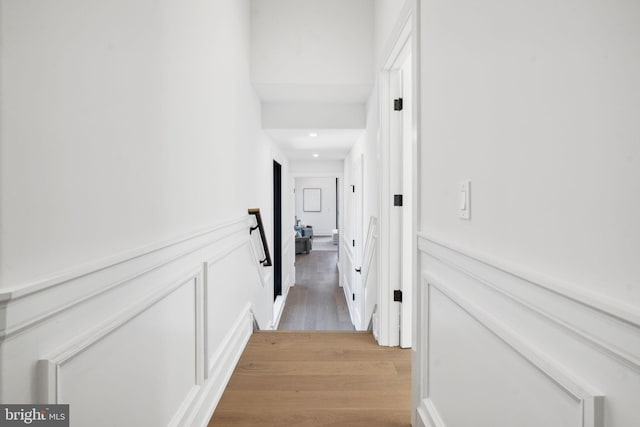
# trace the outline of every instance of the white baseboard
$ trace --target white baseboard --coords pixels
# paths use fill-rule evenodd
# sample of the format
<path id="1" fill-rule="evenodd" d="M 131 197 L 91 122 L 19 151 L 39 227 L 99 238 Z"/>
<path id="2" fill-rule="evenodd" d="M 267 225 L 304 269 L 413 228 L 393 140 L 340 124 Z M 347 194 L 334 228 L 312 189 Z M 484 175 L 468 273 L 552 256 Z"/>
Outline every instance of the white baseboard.
<path id="1" fill-rule="evenodd" d="M 206 425 L 217 404 L 253 330 L 254 317 L 264 329 L 272 323 L 273 306 L 272 289 L 260 274 L 264 273 L 251 252 L 247 218 L 243 216 L 231 222 L 188 236 L 82 267 L 41 282 L 3 292 L 0 296 L 0 354 L 5 356 L 0 364 L 0 402 L 45 403 L 70 403 L 77 421 L 86 425 L 106 400 L 119 403 L 119 413 L 112 419 L 97 419 L 90 424 L 97 427 L 128 424 L 142 426 L 169 425 L 177 426 Z"/>
<path id="2" fill-rule="evenodd" d="M 220 346 L 220 351 L 215 354 L 209 364 L 211 368 L 208 379 L 193 397 L 188 409 L 172 426 L 206 426 L 214 412 L 230 379 L 235 367 L 243 352 L 253 332 L 253 316 L 248 305 L 236 322 L 234 326 Z"/>
<path id="3" fill-rule="evenodd" d="M 277 297 L 274 303 L 273 314 L 273 321 L 270 327 L 272 331 L 273 330 L 277 330 L 286 304 L 286 300 L 288 296 L 289 290 L 291 288 L 287 288 L 285 294 Z"/>
<path id="4" fill-rule="evenodd" d="M 417 410 L 417 417 L 418 427 L 446 427 L 446 425 L 440 416 L 438 412 L 433 404 L 430 399 L 424 399 L 420 404 Z"/>

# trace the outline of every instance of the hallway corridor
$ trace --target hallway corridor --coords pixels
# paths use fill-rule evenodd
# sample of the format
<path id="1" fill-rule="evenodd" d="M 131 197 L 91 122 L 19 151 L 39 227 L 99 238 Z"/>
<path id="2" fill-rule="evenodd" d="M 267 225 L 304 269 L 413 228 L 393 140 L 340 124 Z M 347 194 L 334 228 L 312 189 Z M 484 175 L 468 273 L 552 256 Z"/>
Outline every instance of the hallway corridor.
<path id="1" fill-rule="evenodd" d="M 278 330 L 356 330 L 351 323 L 343 289 L 338 286 L 337 251 L 318 250 L 314 247 L 309 254 L 302 254 L 296 255 L 296 278 L 295 285 L 290 289 Z"/>
<path id="2" fill-rule="evenodd" d="M 253 334 L 235 370 L 209 425 L 214 426 L 296 426 L 405 427 L 410 425 L 411 351 L 398 348 L 380 347 L 368 332 L 274 332 L 264 331 Z"/>

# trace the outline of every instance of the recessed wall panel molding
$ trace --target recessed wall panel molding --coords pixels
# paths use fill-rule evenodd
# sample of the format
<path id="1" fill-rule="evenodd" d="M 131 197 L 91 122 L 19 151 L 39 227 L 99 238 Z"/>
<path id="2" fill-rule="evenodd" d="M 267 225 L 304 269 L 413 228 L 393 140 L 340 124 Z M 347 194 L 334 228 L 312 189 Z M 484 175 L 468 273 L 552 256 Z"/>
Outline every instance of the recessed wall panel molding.
<path id="1" fill-rule="evenodd" d="M 431 390 L 429 404 L 425 408 L 436 424 L 444 424 L 444 420 L 436 409 L 439 401 L 446 401 L 449 393 L 441 389 L 458 380 L 446 368 L 445 357 L 449 362 L 453 359 L 463 363 L 470 354 L 462 354 L 463 345 L 453 344 L 447 339 L 457 335 L 444 331 L 440 324 L 455 320 L 458 327 L 464 325 L 466 330 L 459 337 L 468 336 L 470 343 L 468 350 L 473 351 L 474 346 L 479 347 L 469 364 L 474 366 L 475 372 L 468 373 L 477 377 L 472 379 L 468 376 L 460 380 L 467 392 L 475 387 L 489 391 L 489 395 L 500 396 L 505 400 L 502 404 L 510 406 L 512 414 L 505 414 L 506 418 L 519 417 L 527 418 L 526 425 L 602 427 L 604 396 L 572 377 L 570 372 L 517 335 L 507 326 L 463 296 L 445 282 L 427 274 L 424 281 L 425 292 L 431 296 L 427 314 L 432 320 L 430 327 L 439 329 L 429 331 L 432 358 L 426 362 L 431 373 L 427 387 Z M 498 407 L 490 408 L 487 401 L 492 398 L 479 397 L 478 402 L 485 402 L 479 419 L 491 420 L 490 413 L 498 414 L 503 410 Z M 469 414 L 457 420 L 476 417 L 472 411 L 480 409 L 472 405 L 462 405 Z M 511 375 L 505 378 L 499 376 L 506 367 L 512 369 Z M 451 365 L 453 369 L 465 371 L 464 367 Z M 553 407 L 554 411 L 544 413 L 545 407 Z"/>
<path id="2" fill-rule="evenodd" d="M 0 345 L 2 360 L 0 367 L 0 402 L 17 402 L 70 403 L 75 422 L 81 425 L 128 425 L 155 426 L 206 425 L 242 351 L 253 329 L 254 318 L 262 325 L 270 325 L 273 307 L 271 281 L 268 271 L 262 278 L 249 239 L 249 216 L 242 216 L 236 220 L 162 244 L 152 246 L 51 279 L 29 288 L 7 291 L 0 305 L 6 323 Z M 115 418 L 90 419 L 104 408 L 104 402 L 115 402 L 119 412 Z"/>
<path id="3" fill-rule="evenodd" d="M 254 295 L 256 299 L 266 296 L 268 291 L 265 287 L 260 269 L 264 269 L 256 258 L 249 238 L 220 248 L 216 253 L 203 263 L 203 275 L 204 279 L 203 296 L 205 302 L 204 317 L 204 322 L 206 326 L 205 345 L 206 377 L 210 378 L 213 374 L 214 369 L 219 369 L 219 361 L 229 348 L 236 348 L 232 344 L 233 340 L 237 339 L 238 333 L 242 326 L 251 325 L 253 321 L 253 316 L 250 312 L 252 305 L 237 296 L 241 293 L 248 293 L 247 297 Z M 256 267 L 247 269 L 243 266 L 248 256 Z M 264 328 L 270 319 L 262 315 L 259 320 Z M 237 319 L 235 313 L 246 313 Z M 251 321 L 247 322 L 245 317 L 251 314 Z M 248 289 L 243 282 L 247 281 Z"/>
<path id="4" fill-rule="evenodd" d="M 208 354 L 207 359 L 207 369 L 206 374 L 208 378 L 226 374 L 233 371 L 236 360 L 226 360 L 229 354 L 235 354 L 240 355 L 249 338 L 252 333 L 252 329 L 254 318 L 249 305 L 246 307 L 225 336 Z M 228 349 L 236 349 L 236 351 L 229 353 Z M 225 367 L 230 369 L 224 369 Z"/>
<path id="5" fill-rule="evenodd" d="M 597 298 L 590 294 L 550 280 L 538 279 L 531 275 L 506 266 L 498 266 L 476 254 L 472 255 L 441 242 L 422 236 L 419 240 L 420 249 L 448 267 L 463 274 L 469 279 L 524 309 L 554 323 L 590 345 L 634 369 L 640 373 L 640 310 L 626 306 L 623 302 L 609 301 L 607 297 Z"/>
<path id="6" fill-rule="evenodd" d="M 73 408 L 73 424 L 98 426 L 127 425 L 167 425 L 179 410 L 184 407 L 184 400 L 194 394 L 199 386 L 197 365 L 198 331 L 195 302 L 198 282 L 201 278 L 198 271 L 186 280 L 175 284 L 133 308 L 116 316 L 100 328 L 69 344 L 60 352 L 39 362 L 42 403 L 70 403 Z M 117 409 L 106 416 L 104 402 Z M 166 384 L 173 385 L 167 389 Z"/>
<path id="7" fill-rule="evenodd" d="M 246 231 L 249 220 L 245 215 L 232 221 L 209 228 L 183 237 L 134 250 L 72 269 L 55 276 L 0 292 L 0 312 L 4 312 L 4 324 L 0 323 L 0 341 L 7 339 L 78 305 L 93 299 L 118 288 L 127 286 L 171 264 L 175 264 L 197 252 L 211 247 L 242 234 Z"/>
<path id="8" fill-rule="evenodd" d="M 637 421 L 637 404 L 628 397 L 640 395 L 640 333 L 632 310 L 620 302 L 620 311 L 608 300 L 601 305 L 581 295 L 579 290 L 566 290 L 565 285 L 548 281 L 541 283 L 535 277 L 476 254 L 469 253 L 420 235 L 419 242 L 421 276 L 417 317 L 416 372 L 421 379 L 419 389 L 414 390 L 417 404 L 417 422 L 432 427 L 467 425 L 482 427 L 538 426 L 625 427 Z"/>
<path id="9" fill-rule="evenodd" d="M 223 393 L 237 363 L 253 331 L 252 327 L 254 319 L 252 310 L 248 307 L 238 316 L 234 323 L 234 327 L 230 331 L 219 350 L 210 358 L 208 378 L 191 403 L 189 410 L 175 425 L 180 426 L 206 426 Z"/>
<path id="10" fill-rule="evenodd" d="M 361 295 L 361 290 L 356 287 L 356 282 L 354 277 L 356 265 L 354 263 L 354 255 L 352 249 L 342 250 L 342 254 L 340 262 L 340 274 L 342 278 L 342 285 L 350 316 L 351 322 L 357 329 L 361 329 L 361 316 L 359 308 L 359 299 Z M 346 240 L 343 238 L 343 248 L 348 247 Z"/>

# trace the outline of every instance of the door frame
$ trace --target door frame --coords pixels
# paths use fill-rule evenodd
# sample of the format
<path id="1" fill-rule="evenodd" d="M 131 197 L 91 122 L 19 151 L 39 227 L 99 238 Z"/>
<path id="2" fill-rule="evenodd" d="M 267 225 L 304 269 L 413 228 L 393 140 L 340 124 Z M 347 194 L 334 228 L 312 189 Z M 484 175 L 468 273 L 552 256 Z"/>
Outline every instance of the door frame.
<path id="1" fill-rule="evenodd" d="M 339 188 L 337 194 L 338 201 L 336 208 L 338 211 L 338 229 L 341 230 L 344 225 L 344 196 L 339 192 L 344 192 L 344 172 L 337 173 L 325 172 L 288 172 L 288 179 L 291 185 L 291 189 L 295 189 L 295 182 L 296 178 L 338 178 L 339 182 Z M 292 198 L 291 203 L 291 213 L 293 219 L 295 216 L 295 194 L 292 190 L 291 195 Z M 295 254 L 293 258 L 294 266 L 294 273 L 295 271 Z M 340 268 L 340 264 L 338 261 L 338 269 Z M 294 276 L 294 285 L 295 283 L 295 274 Z M 292 232 L 293 234 L 293 227 Z"/>
<path id="2" fill-rule="evenodd" d="M 273 167 L 272 171 L 273 177 L 273 247 L 273 265 L 274 269 L 273 278 L 274 283 L 273 290 L 273 301 L 275 302 L 277 298 L 283 296 L 283 249 L 282 251 L 283 243 L 282 235 L 283 203 L 282 193 L 283 187 L 283 166 L 278 160 L 273 159 L 272 163 Z"/>
<path id="3" fill-rule="evenodd" d="M 394 302 L 393 291 L 399 287 L 401 262 L 398 252 L 391 248 L 399 244 L 394 238 L 393 226 L 397 227 L 397 213 L 393 211 L 393 197 L 397 192 L 397 185 L 398 165 L 393 162 L 393 102 L 392 85 L 399 58 L 406 46 L 408 46 L 412 61 L 412 75 L 411 96 L 413 100 L 411 111 L 413 175 L 412 194 L 403 195 L 411 198 L 412 238 L 410 243 L 413 249 L 409 255 L 412 260 L 411 294 L 415 297 L 409 297 L 405 304 L 411 307 L 412 324 L 415 325 L 415 304 L 417 268 L 417 224 L 420 202 L 418 198 L 418 185 L 420 178 L 418 155 L 419 82 L 418 31 L 418 0 L 408 0 L 398 20 L 382 63 L 379 82 L 380 88 L 380 149 L 379 153 L 380 163 L 380 213 L 378 251 L 379 255 L 378 312 L 379 325 L 378 342 L 384 346 L 400 346 L 400 303 Z M 415 328 L 412 328 L 411 343 L 415 342 Z"/>

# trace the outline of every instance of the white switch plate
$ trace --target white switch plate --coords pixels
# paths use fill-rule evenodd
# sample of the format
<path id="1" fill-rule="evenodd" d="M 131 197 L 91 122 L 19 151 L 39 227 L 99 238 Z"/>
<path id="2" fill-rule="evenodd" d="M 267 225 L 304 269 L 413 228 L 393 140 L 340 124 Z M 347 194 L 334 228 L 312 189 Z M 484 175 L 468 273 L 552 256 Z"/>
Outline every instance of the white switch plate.
<path id="1" fill-rule="evenodd" d="M 470 186 L 471 180 L 465 180 L 460 183 L 459 190 L 458 202 L 459 216 L 461 219 L 470 220 Z"/>

